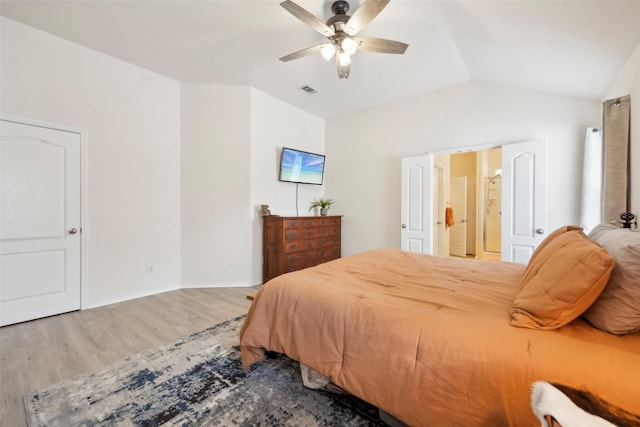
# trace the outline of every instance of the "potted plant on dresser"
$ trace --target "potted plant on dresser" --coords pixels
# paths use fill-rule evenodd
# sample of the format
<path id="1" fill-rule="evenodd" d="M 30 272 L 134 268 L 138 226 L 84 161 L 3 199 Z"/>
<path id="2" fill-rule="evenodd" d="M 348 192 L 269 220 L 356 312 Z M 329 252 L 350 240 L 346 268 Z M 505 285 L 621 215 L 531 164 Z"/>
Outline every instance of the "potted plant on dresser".
<path id="1" fill-rule="evenodd" d="M 313 201 L 310 206 L 309 211 L 310 211 L 315 208 L 320 208 L 320 215 L 322 216 L 326 216 L 330 207 L 334 202 L 334 200 L 332 199 L 325 198 L 321 198 Z"/>

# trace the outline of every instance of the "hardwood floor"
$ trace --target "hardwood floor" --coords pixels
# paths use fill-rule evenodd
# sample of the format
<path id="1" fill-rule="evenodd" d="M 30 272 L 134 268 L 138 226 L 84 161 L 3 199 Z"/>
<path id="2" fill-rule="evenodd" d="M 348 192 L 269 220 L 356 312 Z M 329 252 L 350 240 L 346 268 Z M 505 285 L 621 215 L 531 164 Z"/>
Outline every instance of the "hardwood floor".
<path id="1" fill-rule="evenodd" d="M 85 372 L 92 372 L 132 354 L 163 344 L 247 312 L 251 302 L 245 298 L 247 294 L 260 288 L 256 287 L 246 288 L 183 289 L 88 310 L 73 312 L 0 328 L 0 427 L 22 427 L 27 425 L 21 396 L 27 393 Z"/>

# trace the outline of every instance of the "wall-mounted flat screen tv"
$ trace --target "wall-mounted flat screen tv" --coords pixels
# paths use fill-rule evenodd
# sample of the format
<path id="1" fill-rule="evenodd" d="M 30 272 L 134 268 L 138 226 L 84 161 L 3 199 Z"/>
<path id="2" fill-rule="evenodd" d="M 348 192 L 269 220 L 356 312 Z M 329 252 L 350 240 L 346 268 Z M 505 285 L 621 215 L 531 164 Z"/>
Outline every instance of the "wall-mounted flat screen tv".
<path id="1" fill-rule="evenodd" d="M 324 172 L 325 159 L 324 155 L 307 152 L 283 147 L 281 155 L 279 181 L 309 184 L 322 185 Z"/>

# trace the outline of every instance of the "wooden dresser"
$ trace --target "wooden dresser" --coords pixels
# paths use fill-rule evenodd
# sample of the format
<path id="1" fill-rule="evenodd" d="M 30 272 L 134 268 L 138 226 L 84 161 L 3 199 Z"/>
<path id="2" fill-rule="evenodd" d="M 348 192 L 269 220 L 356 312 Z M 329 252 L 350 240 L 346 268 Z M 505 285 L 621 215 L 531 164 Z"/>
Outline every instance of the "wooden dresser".
<path id="1" fill-rule="evenodd" d="M 320 216 L 286 217 L 272 215 L 263 217 L 263 283 L 278 275 L 306 268 L 341 257 L 341 228 L 342 216 Z"/>

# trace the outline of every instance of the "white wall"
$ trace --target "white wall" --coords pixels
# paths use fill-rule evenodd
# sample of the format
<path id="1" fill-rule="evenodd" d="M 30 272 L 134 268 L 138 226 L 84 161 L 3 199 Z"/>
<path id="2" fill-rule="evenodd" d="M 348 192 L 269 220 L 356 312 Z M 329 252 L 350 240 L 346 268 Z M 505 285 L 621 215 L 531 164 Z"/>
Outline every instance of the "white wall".
<path id="1" fill-rule="evenodd" d="M 299 214 L 301 216 L 315 214 L 308 211 L 310 203 L 315 199 L 324 195 L 324 186 L 298 184 L 298 198 L 296 210 L 296 184 L 278 181 L 278 175 L 281 147 L 287 147 L 315 153 L 325 154 L 325 120 L 294 107 L 255 89 L 251 89 L 251 202 L 250 213 L 253 231 L 253 283 L 262 283 L 262 224 L 259 214 L 260 205 L 265 204 L 269 205 L 272 214 L 283 216 Z M 339 209 L 332 208 L 329 214 L 340 214 Z M 330 164 L 334 159 L 327 158 L 326 163 Z M 325 169 L 325 183 L 327 178 L 327 173 Z M 330 193 L 326 197 L 333 197 Z"/>
<path id="2" fill-rule="evenodd" d="M 631 101 L 631 110 L 630 125 L 631 129 L 630 138 L 631 184 L 631 211 L 636 214 L 636 218 L 640 216 L 640 43 L 636 48 L 615 80 L 607 92 L 604 100 L 622 96 L 629 94 Z"/>
<path id="3" fill-rule="evenodd" d="M 225 286 L 244 286 L 256 284 L 251 275 L 254 261 L 251 257 L 252 231 L 248 210 L 250 201 L 250 91 L 249 87 L 196 84 L 182 84 L 181 169 L 182 207 L 182 287 Z"/>
<path id="4" fill-rule="evenodd" d="M 2 17 L 1 22 L 1 112 L 5 114 L 82 128 L 88 130 L 87 153 L 87 221 L 84 225 L 87 261 L 88 305 L 94 306 L 178 288 L 180 284 L 180 144 L 180 84 L 175 81 Z M 152 263 L 156 273 L 149 274 L 146 267 Z"/>
<path id="5" fill-rule="evenodd" d="M 547 229 L 552 230 L 566 224 L 579 223 L 579 217 L 582 147 L 585 127 L 599 124 L 601 117 L 600 102 L 482 83 L 465 83 L 394 103 L 380 108 L 328 120 L 326 133 L 327 167 L 326 187 L 329 194 L 336 199 L 335 209 L 344 214 L 343 241 L 343 254 L 350 254 L 371 248 L 400 246 L 400 158 L 449 148 L 540 139 L 546 140 L 548 149 L 548 212 Z"/>

